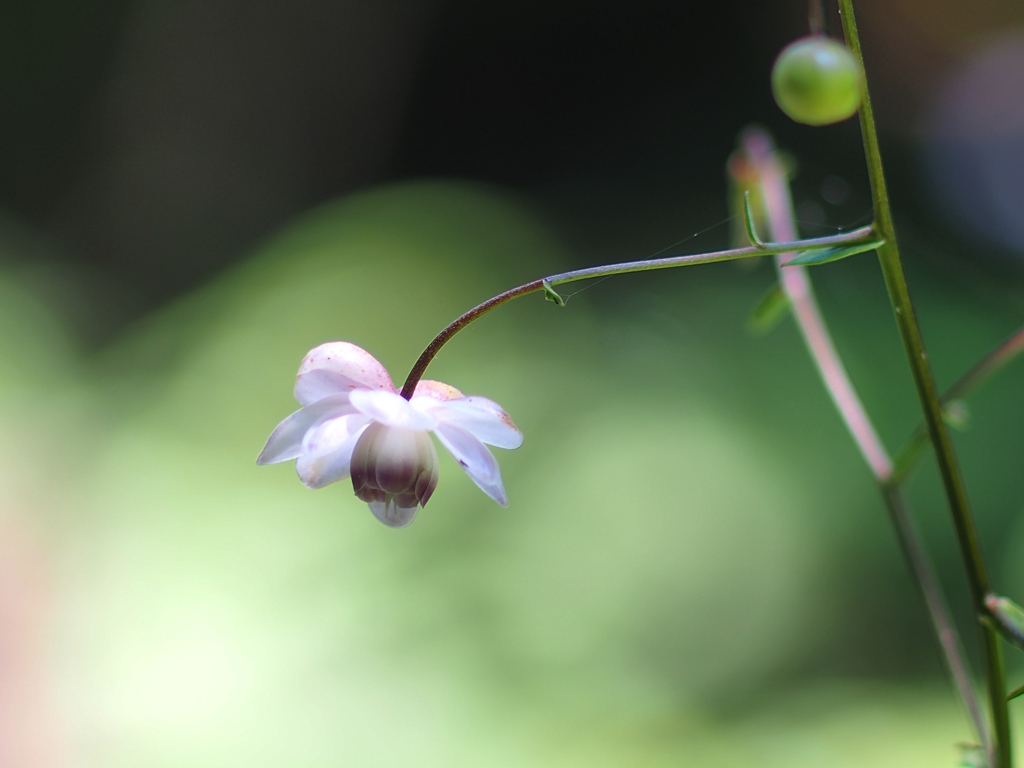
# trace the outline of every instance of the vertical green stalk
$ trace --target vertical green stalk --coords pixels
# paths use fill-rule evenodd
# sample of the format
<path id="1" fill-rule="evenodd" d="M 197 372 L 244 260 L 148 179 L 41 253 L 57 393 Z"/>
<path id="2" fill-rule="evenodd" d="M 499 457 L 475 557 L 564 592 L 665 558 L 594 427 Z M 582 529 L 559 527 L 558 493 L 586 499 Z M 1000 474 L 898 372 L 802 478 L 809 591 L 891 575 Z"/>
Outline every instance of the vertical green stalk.
<path id="1" fill-rule="evenodd" d="M 984 654 L 986 669 L 986 680 L 992 713 L 994 737 L 992 763 L 998 768 L 1012 768 L 1012 751 L 1010 726 L 1002 649 L 1000 636 L 994 625 L 987 618 L 981 617 L 981 622 L 985 645 Z"/>
<path id="2" fill-rule="evenodd" d="M 920 401 L 954 523 L 971 590 L 972 598 L 984 638 L 986 678 L 993 728 L 993 763 L 996 768 L 1011 768 L 1011 746 L 1004 677 L 998 635 L 986 620 L 985 597 L 989 591 L 989 581 L 962 477 L 943 417 L 942 407 L 911 301 L 899 253 L 868 89 L 865 83 L 860 119 L 875 213 L 875 229 L 886 243 L 878 249 L 879 260 Z M 863 56 L 851 0 L 839 0 L 846 42 L 863 67 Z"/>

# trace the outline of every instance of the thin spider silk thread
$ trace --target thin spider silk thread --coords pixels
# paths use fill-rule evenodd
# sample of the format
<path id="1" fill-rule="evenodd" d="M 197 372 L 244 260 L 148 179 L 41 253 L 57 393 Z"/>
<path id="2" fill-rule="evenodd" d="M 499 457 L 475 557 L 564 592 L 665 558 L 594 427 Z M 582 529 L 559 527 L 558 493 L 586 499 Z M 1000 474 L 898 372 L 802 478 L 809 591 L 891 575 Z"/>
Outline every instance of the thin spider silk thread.
<path id="1" fill-rule="evenodd" d="M 710 231 L 733 221 L 738 218 L 739 214 L 734 214 L 691 235 L 673 243 L 649 255 L 641 260 L 650 260 L 678 246 Z M 598 285 L 614 276 L 605 276 L 563 297 L 563 302 L 567 303 L 570 298 Z"/>

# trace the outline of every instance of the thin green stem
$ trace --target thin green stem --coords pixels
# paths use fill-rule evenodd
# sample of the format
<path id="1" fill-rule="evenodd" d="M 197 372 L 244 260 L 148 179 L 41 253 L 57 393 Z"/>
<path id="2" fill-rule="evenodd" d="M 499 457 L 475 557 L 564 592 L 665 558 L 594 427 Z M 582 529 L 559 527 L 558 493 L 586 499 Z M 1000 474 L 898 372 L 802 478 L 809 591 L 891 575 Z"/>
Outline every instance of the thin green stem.
<path id="1" fill-rule="evenodd" d="M 923 543 L 923 538 L 915 522 L 903 489 L 894 485 L 883 485 L 881 489 L 884 501 L 897 534 L 899 543 L 924 600 L 949 671 L 980 742 L 989 754 L 993 751 L 990 731 L 986 724 L 975 691 L 965 653 L 938 579 Z"/>
<path id="2" fill-rule="evenodd" d="M 944 406 L 955 400 L 966 397 L 1024 351 L 1024 327 L 1022 327 L 993 349 L 958 380 L 942 395 L 941 400 Z M 894 462 L 894 470 L 890 482 L 901 483 L 914 468 L 928 446 L 929 438 L 924 424 L 918 426 L 907 443 L 898 454 Z"/>
<path id="3" fill-rule="evenodd" d="M 973 592 L 981 602 L 988 591 L 988 581 L 969 504 L 948 431 L 944 422 L 942 406 L 936 388 L 911 300 L 899 253 L 870 100 L 866 88 L 861 109 L 861 122 L 870 181 L 875 205 L 876 230 L 887 241 L 877 249 L 881 266 L 924 415 L 929 434 L 935 447 L 943 481 L 968 565 Z M 840 0 L 847 41 L 859 61 L 863 61 L 851 0 Z"/>
<path id="4" fill-rule="evenodd" d="M 866 243 L 878 238 L 872 227 L 864 227 L 853 231 L 832 236 L 753 246 L 698 254 L 674 256 L 593 267 L 565 272 L 529 282 L 498 295 L 469 310 L 446 327 L 434 338 L 415 363 L 402 388 L 401 395 L 407 399 L 411 398 L 417 384 L 425 372 L 428 365 L 444 345 L 460 330 L 489 311 L 515 298 L 543 290 L 547 287 L 598 277 L 741 259 L 795 251 Z"/>
<path id="5" fill-rule="evenodd" d="M 1012 768 L 1011 735 L 1001 638 L 996 628 L 988 617 L 981 617 L 981 623 L 984 629 L 984 657 L 986 672 L 986 682 L 990 695 L 991 713 L 995 738 L 990 754 L 991 763 L 999 768 Z"/>
<path id="6" fill-rule="evenodd" d="M 986 615 L 984 601 L 989 589 L 989 581 L 969 503 L 950 437 L 943 416 L 943 410 L 927 357 L 901 263 L 869 92 L 865 83 L 860 120 L 875 211 L 875 228 L 886 242 L 877 250 L 881 267 L 918 394 L 956 530 L 962 556 L 964 560 L 976 613 L 980 618 Z M 983 623 L 982 631 L 988 651 L 985 655 L 986 676 L 993 729 L 993 761 L 995 768 L 1011 768 L 1011 747 L 1000 653 L 992 651 L 998 642 L 991 624 Z M 839 0 L 846 42 L 863 67 L 864 61 L 854 13 L 852 0 Z"/>

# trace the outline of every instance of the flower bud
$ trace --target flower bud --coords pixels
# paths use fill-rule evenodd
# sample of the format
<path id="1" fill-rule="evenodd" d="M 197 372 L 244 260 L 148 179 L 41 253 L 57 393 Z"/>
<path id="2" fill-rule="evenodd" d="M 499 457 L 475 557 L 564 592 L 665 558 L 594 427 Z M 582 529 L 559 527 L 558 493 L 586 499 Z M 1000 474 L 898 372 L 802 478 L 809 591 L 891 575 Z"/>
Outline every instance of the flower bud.
<path id="1" fill-rule="evenodd" d="M 368 503 L 377 518 L 391 527 L 400 527 L 410 524 L 420 506 L 425 506 L 437 485 L 439 474 L 437 452 L 427 432 L 389 427 L 379 423 L 372 423 L 359 438 L 353 450 L 350 467 L 354 492 L 359 499 Z"/>

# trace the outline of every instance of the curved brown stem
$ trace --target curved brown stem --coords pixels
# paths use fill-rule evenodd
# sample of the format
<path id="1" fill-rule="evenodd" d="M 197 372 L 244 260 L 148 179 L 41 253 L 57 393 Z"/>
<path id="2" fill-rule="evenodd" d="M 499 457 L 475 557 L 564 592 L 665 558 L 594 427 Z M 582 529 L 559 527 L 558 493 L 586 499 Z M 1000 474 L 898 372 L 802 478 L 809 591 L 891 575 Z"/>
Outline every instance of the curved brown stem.
<path id="1" fill-rule="evenodd" d="M 487 312 L 513 299 L 557 285 L 598 277 L 741 259 L 787 252 L 868 243 L 877 238 L 872 227 L 863 227 L 853 231 L 832 236 L 767 244 L 696 254 L 674 256 L 593 267 L 570 271 L 535 280 L 495 296 L 463 314 L 444 329 L 434 338 L 417 360 L 407 378 L 400 394 L 407 399 L 411 398 L 428 365 L 444 345 L 460 330 Z"/>

